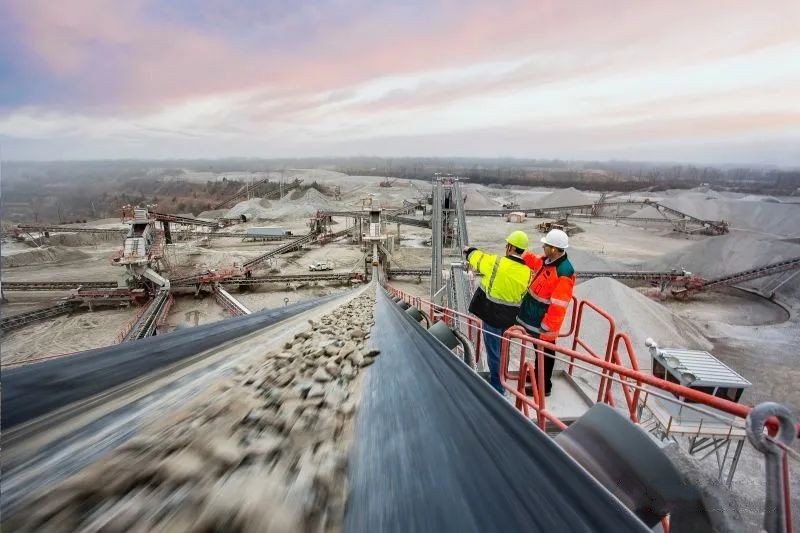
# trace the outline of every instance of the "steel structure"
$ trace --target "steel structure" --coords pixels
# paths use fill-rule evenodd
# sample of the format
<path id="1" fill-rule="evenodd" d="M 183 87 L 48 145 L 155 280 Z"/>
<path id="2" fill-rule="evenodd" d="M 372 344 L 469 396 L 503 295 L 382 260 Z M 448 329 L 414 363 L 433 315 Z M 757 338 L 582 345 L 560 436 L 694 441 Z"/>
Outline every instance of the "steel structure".
<path id="1" fill-rule="evenodd" d="M 444 235 L 443 205 L 444 195 L 443 187 L 441 181 L 437 180 L 433 185 L 432 204 L 432 216 L 431 220 L 432 234 L 431 244 L 432 248 L 431 279 L 431 300 L 441 302 L 441 296 L 439 292 L 443 284 L 442 278 Z"/>

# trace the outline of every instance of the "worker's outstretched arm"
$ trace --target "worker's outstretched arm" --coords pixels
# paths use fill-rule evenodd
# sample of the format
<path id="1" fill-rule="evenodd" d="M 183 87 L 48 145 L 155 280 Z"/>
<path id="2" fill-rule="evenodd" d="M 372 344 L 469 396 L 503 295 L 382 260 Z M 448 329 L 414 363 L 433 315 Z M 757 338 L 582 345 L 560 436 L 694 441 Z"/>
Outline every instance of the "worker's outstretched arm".
<path id="1" fill-rule="evenodd" d="M 554 339 L 557 337 L 563 323 L 570 302 L 572 297 L 575 280 L 574 274 L 570 276 L 560 276 L 553 292 L 550 298 L 551 302 L 542 320 L 541 327 L 543 338 Z"/>
<path id="2" fill-rule="evenodd" d="M 490 276 L 495 264 L 497 260 L 497 256 L 489 254 L 477 249 L 467 249 L 467 259 L 471 266 L 483 276 Z"/>
<path id="3" fill-rule="evenodd" d="M 535 272 L 541 267 L 544 259 L 543 257 L 537 255 L 530 251 L 525 251 L 521 257 L 525 263 L 529 268 Z"/>

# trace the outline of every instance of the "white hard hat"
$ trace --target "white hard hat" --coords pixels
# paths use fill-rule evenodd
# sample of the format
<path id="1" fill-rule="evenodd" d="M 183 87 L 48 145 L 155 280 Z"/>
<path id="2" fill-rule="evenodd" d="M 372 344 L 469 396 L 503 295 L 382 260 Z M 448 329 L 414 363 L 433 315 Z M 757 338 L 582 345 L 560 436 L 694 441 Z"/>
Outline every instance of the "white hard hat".
<path id="1" fill-rule="evenodd" d="M 553 229 L 546 234 L 546 236 L 541 239 L 541 242 L 560 249 L 566 249 L 569 247 L 567 234 L 563 231 L 558 229 Z"/>

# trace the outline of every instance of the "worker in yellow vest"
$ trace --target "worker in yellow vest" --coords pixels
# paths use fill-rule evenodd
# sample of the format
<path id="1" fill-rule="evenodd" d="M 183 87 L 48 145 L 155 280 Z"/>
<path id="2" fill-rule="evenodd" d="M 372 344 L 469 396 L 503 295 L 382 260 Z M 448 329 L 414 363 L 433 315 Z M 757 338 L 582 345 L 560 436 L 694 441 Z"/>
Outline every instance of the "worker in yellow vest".
<path id="1" fill-rule="evenodd" d="M 505 330 L 514 324 L 524 295 L 531 281 L 531 271 L 521 257 L 528 245 L 529 241 L 527 234 L 521 231 L 514 231 L 507 237 L 504 256 L 492 255 L 472 247 L 465 248 L 464 253 L 470 265 L 483 276 L 480 287 L 476 290 L 468 310 L 483 321 L 484 338 L 490 375 L 490 384 L 501 394 L 505 393 L 500 381 L 500 338 Z"/>

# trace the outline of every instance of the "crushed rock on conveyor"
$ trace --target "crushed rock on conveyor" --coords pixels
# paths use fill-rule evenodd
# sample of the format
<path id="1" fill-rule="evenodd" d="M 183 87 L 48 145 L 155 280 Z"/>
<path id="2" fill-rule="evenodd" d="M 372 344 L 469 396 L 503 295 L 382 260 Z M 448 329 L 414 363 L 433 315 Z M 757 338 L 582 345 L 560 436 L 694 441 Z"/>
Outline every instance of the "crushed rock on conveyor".
<path id="1" fill-rule="evenodd" d="M 209 390 L 169 419 L 162 420 L 84 471 L 33 497 L 10 521 L 8 530 L 25 531 L 105 530 L 112 531 L 339 531 L 345 507 L 347 458 L 353 435 L 355 413 L 360 399 L 361 370 L 373 363 L 379 352 L 365 348 L 373 323 L 374 289 L 322 317 L 277 350 L 237 367 L 233 378 Z"/>

